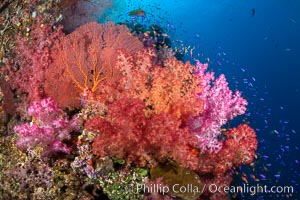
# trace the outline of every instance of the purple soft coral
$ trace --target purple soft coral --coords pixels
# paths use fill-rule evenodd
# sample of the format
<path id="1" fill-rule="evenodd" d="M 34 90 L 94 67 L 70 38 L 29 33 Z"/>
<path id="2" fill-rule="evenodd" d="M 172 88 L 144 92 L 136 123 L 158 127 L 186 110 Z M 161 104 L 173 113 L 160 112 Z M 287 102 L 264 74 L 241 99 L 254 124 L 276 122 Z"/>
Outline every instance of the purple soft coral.
<path id="1" fill-rule="evenodd" d="M 71 148 L 66 145 L 63 141 L 70 139 L 70 132 L 74 131 L 79 130 L 80 126 L 77 116 L 75 116 L 69 121 L 68 117 L 58 105 L 55 101 L 50 98 L 46 98 L 39 101 L 35 102 L 29 107 L 28 112 L 32 117 L 32 122 L 19 125 L 14 127 L 14 131 L 18 133 L 19 137 L 16 143 L 17 147 L 23 150 L 33 148 L 38 145 L 41 145 L 44 149 L 46 153 L 56 153 L 60 152 L 69 153 L 71 152 Z"/>
<path id="2" fill-rule="evenodd" d="M 221 126 L 227 123 L 227 121 L 232 119 L 238 115 L 244 114 L 246 110 L 247 101 L 243 98 L 238 90 L 234 95 L 229 88 L 225 77 L 222 73 L 216 80 L 213 72 L 205 72 L 207 68 L 207 64 L 202 64 L 199 62 L 197 62 L 197 74 L 199 78 L 203 80 L 202 84 L 203 90 L 199 96 L 199 97 L 204 103 L 204 112 L 200 116 L 196 117 L 191 120 L 190 127 L 193 133 L 198 137 L 199 143 L 200 148 L 205 151 L 211 152 L 218 152 L 222 147 L 222 141 L 219 141 L 218 137 L 220 136 L 221 132 Z"/>

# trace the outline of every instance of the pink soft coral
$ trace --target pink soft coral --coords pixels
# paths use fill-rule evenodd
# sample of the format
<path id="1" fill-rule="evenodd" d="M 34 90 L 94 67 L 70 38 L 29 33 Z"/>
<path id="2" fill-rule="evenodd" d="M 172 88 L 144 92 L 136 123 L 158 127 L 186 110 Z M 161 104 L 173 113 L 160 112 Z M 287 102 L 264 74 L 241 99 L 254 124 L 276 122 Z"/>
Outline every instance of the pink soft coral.
<path id="1" fill-rule="evenodd" d="M 197 68 L 196 72 L 199 77 L 202 81 L 203 91 L 199 94 L 199 98 L 204 101 L 204 112 L 198 116 L 193 118 L 190 122 L 190 127 L 192 131 L 198 138 L 200 147 L 203 151 L 207 151 L 211 153 L 220 151 L 222 148 L 222 141 L 219 141 L 218 137 L 221 135 L 221 127 L 227 123 L 230 120 L 237 116 L 245 113 L 246 109 L 247 101 L 241 97 L 241 93 L 237 90 L 234 95 L 229 88 L 225 77 L 222 73 L 216 80 L 213 72 L 204 72 L 207 68 L 207 64 L 202 64 L 198 61 L 196 67 Z"/>
<path id="2" fill-rule="evenodd" d="M 44 148 L 45 153 L 57 153 L 59 152 L 70 153 L 72 149 L 62 142 L 70 139 L 70 132 L 75 131 L 80 129 L 80 123 L 75 115 L 70 121 L 67 115 L 59 108 L 57 103 L 50 98 L 46 98 L 41 100 L 42 101 L 33 102 L 31 106 L 29 107 L 28 112 L 32 117 L 32 122 L 20 125 L 14 126 L 14 131 L 18 133 L 19 137 L 16 143 L 17 147 L 23 150 L 31 149 L 38 145 Z"/>

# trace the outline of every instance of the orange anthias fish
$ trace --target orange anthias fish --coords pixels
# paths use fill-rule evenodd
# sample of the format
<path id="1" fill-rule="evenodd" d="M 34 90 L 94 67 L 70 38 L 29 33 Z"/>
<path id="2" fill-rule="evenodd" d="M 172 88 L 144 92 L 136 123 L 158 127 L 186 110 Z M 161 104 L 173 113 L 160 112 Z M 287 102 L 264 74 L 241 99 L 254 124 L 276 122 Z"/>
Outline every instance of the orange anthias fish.
<path id="1" fill-rule="evenodd" d="M 140 9 L 133 10 L 129 12 L 129 16 L 134 17 L 136 16 L 145 17 L 145 11 L 139 8 Z"/>

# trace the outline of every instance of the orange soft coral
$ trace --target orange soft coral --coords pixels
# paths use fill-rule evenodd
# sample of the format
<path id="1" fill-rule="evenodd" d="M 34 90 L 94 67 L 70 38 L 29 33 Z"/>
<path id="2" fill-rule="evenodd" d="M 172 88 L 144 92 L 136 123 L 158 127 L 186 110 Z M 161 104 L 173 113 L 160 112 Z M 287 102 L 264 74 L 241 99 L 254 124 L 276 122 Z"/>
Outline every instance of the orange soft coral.
<path id="1" fill-rule="evenodd" d="M 203 102 L 199 99 L 197 95 L 202 89 L 200 86 L 201 79 L 193 74 L 194 67 L 189 63 L 183 63 L 174 57 L 164 61 L 164 66 L 155 66 L 152 60 L 155 60 L 156 54 L 152 49 L 146 49 L 137 52 L 134 56 L 124 51 L 119 52 L 118 61 L 116 67 L 121 73 L 119 80 L 120 81 L 128 96 L 141 99 L 146 103 L 147 110 L 146 111 L 148 116 L 152 114 L 167 113 L 171 114 L 179 119 L 188 116 L 195 116 L 200 114 L 203 110 Z"/>

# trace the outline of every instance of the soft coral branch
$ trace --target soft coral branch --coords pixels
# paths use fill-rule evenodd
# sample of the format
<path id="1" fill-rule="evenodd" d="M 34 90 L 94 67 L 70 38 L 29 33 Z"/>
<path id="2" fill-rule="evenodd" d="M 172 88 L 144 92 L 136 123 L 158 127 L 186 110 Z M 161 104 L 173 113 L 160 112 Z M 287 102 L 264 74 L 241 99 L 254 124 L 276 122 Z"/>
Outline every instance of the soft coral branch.
<path id="1" fill-rule="evenodd" d="M 188 166 L 197 161 L 198 157 L 191 152 L 190 146 L 196 145 L 196 137 L 190 134 L 187 128 L 181 128 L 181 120 L 179 120 L 166 113 L 158 114 L 154 114 L 151 118 L 147 118 L 144 111 L 145 105 L 140 99 L 130 99 L 120 99 L 109 106 L 108 110 L 108 114 L 105 118 L 97 117 L 87 121 L 84 127 L 89 131 L 99 132 L 99 135 L 95 139 L 92 150 L 96 154 L 100 156 L 108 155 L 125 159 L 128 164 L 135 163 L 141 166 L 152 165 L 158 162 L 163 162 L 165 159 L 170 158 L 175 160 L 181 164 Z"/>
<path id="2" fill-rule="evenodd" d="M 44 148 L 45 153 L 57 153 L 59 152 L 70 153 L 72 149 L 62 142 L 70 139 L 70 132 L 79 130 L 80 124 L 76 115 L 70 121 L 67 115 L 59 108 L 57 103 L 49 98 L 47 98 L 40 101 L 35 102 L 29 107 L 28 112 L 33 118 L 32 122 L 20 125 L 14 126 L 14 131 L 18 133 L 18 139 L 16 142 L 16 146 L 23 150 L 27 150 L 35 147 L 39 145 Z"/>
<path id="3" fill-rule="evenodd" d="M 190 126 L 193 132 L 198 138 L 200 147 L 203 151 L 207 151 L 211 153 L 220 151 L 222 148 L 222 142 L 218 138 L 221 134 L 221 127 L 225 124 L 230 120 L 239 115 L 244 114 L 246 110 L 247 102 L 244 98 L 241 97 L 241 94 L 238 90 L 234 95 L 229 88 L 225 77 L 222 73 L 216 80 L 212 72 L 205 72 L 207 68 L 207 64 L 201 64 L 199 61 L 196 66 L 197 68 L 196 72 L 198 76 L 202 81 L 201 85 L 204 90 L 199 94 L 199 98 L 204 101 L 204 112 L 197 116 L 193 118 L 190 122 Z"/>
<path id="4" fill-rule="evenodd" d="M 20 35 L 17 36 L 14 50 L 15 56 L 8 61 L 6 66 L 3 70 L 7 75 L 8 81 L 12 88 L 18 90 L 19 94 L 22 93 L 26 93 L 28 103 L 32 102 L 36 100 L 39 100 L 44 97 L 44 91 L 45 71 L 53 59 L 50 58 L 50 52 L 55 40 L 62 36 L 61 28 L 57 28 L 56 30 L 53 30 L 52 24 L 48 24 L 44 22 L 41 16 L 38 16 L 35 23 L 31 25 L 30 30 L 30 35 L 27 37 Z"/>

